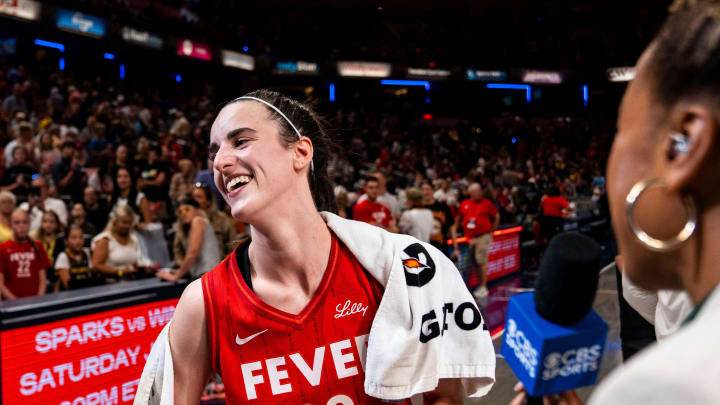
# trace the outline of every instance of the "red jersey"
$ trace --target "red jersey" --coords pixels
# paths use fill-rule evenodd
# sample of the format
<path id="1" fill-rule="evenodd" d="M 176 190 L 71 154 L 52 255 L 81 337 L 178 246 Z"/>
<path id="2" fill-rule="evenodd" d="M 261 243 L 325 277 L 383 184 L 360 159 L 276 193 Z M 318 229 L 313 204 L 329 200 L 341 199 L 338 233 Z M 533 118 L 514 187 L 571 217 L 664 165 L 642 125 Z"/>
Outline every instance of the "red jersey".
<path id="1" fill-rule="evenodd" d="M 550 197 L 552 196 L 546 196 L 541 202 L 542 211 L 544 215 L 549 216 L 561 217 L 563 215 L 562 210 L 570 205 L 564 197 L 560 196 Z"/>
<path id="2" fill-rule="evenodd" d="M 0 244 L 0 268 L 4 277 L 4 282 L 7 288 L 18 298 L 38 295 L 39 289 L 40 273 L 45 271 L 51 265 L 43 246 L 39 241 L 19 243 L 12 239 Z"/>
<path id="3" fill-rule="evenodd" d="M 353 219 L 364 222 L 373 224 L 378 223 L 382 224 L 383 227 L 387 228 L 393 218 L 392 214 L 386 206 L 378 202 L 372 202 L 368 199 L 366 199 L 358 203 L 357 203 L 353 210 Z"/>
<path id="4" fill-rule="evenodd" d="M 465 200 L 460 204 L 459 211 L 463 219 L 463 228 L 465 237 L 472 238 L 492 231 L 492 223 L 498 212 L 496 208 L 489 200 L 483 198 L 479 201 L 475 202 L 470 199 Z"/>
<path id="5" fill-rule="evenodd" d="M 349 250 L 333 236 L 331 252 L 323 278 L 313 297 L 304 309 L 297 315 L 286 313 L 263 302 L 253 292 L 248 270 L 247 244 L 239 246 L 236 251 L 210 272 L 203 275 L 202 282 L 212 365 L 213 369 L 222 376 L 229 405 L 244 404 L 313 404 L 317 405 L 380 404 L 380 400 L 367 396 L 364 391 L 364 369 L 368 336 L 371 324 L 382 296 L 382 286 L 363 269 Z"/>

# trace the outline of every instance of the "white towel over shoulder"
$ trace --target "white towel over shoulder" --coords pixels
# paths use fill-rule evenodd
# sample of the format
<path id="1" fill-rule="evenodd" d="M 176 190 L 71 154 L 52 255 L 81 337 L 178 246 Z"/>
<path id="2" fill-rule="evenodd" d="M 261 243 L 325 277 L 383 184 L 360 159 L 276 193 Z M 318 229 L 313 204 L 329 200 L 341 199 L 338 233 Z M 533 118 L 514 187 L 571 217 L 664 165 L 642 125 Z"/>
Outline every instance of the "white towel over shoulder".
<path id="1" fill-rule="evenodd" d="M 495 381 L 495 353 L 487 327 L 472 297 L 453 263 L 437 249 L 410 236 L 390 233 L 369 224 L 343 219 L 331 213 L 321 213 L 329 227 L 348 248 L 366 270 L 384 286 L 385 290 L 371 327 L 369 336 L 365 369 L 365 390 L 368 395 L 387 400 L 398 400 L 435 389 L 440 378 L 461 378 L 466 396 L 479 397 L 488 393 Z M 146 363 L 134 405 L 154 404 L 172 405 L 172 362 L 166 328 L 161 332 Z"/>
<path id="2" fill-rule="evenodd" d="M 390 233 L 372 225 L 343 219 L 333 214 L 323 213 L 328 226 L 356 257 L 362 266 L 384 286 L 385 290 L 370 331 L 365 372 L 365 390 L 368 395 L 383 399 L 405 399 L 415 394 L 434 390 L 440 378 L 461 378 L 467 396 L 474 397 L 485 395 L 494 384 L 495 368 L 495 355 L 489 332 L 471 295 L 453 263 L 437 249 L 410 236 Z"/>

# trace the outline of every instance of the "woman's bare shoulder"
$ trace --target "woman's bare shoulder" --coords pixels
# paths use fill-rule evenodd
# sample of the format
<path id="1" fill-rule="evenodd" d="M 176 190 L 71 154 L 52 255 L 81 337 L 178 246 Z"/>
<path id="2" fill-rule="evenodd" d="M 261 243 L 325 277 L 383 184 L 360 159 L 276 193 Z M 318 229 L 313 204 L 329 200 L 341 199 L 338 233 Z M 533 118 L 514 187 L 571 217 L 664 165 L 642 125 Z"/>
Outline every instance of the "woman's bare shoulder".
<path id="1" fill-rule="evenodd" d="M 170 330 L 170 336 L 171 342 L 181 340 L 190 340 L 187 344 L 198 343 L 198 339 L 203 339 L 202 335 L 206 335 L 204 299 L 202 289 L 202 279 L 197 279 L 189 284 L 185 289 L 179 301 L 173 316 L 172 323 Z M 197 326 L 202 325 L 202 327 Z"/>

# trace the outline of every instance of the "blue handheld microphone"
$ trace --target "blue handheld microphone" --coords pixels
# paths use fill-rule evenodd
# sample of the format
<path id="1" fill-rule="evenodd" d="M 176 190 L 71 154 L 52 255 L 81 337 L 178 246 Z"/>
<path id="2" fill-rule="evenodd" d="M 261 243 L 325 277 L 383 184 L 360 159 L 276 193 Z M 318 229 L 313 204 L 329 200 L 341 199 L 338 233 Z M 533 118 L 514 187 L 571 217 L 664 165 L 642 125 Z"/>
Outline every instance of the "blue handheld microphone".
<path id="1" fill-rule="evenodd" d="M 601 249 L 591 238 L 577 233 L 563 233 L 551 239 L 541 262 L 535 292 L 518 294 L 511 298 L 508 307 L 506 324 L 501 353 L 530 396 L 542 396 L 594 384 L 597 379 L 608 329 L 607 324 L 591 309 L 598 285 Z"/>

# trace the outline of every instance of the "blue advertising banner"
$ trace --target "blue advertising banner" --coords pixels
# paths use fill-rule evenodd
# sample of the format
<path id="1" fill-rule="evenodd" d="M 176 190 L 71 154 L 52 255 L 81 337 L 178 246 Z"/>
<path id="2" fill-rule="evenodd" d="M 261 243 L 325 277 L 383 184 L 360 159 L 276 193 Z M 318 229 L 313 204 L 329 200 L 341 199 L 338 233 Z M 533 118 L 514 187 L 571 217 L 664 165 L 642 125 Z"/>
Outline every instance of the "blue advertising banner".
<path id="1" fill-rule="evenodd" d="M 56 16 L 56 24 L 58 28 L 65 30 L 87 35 L 98 37 L 104 36 L 106 32 L 106 23 L 103 19 L 76 11 L 64 9 L 58 9 Z"/>

